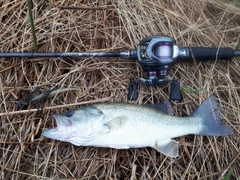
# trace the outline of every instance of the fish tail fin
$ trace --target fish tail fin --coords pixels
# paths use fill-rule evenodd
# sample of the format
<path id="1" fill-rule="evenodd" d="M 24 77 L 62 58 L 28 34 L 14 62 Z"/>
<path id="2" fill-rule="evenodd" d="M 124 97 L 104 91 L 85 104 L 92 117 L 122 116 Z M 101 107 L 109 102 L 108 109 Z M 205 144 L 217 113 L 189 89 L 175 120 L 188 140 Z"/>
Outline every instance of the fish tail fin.
<path id="1" fill-rule="evenodd" d="M 211 96 L 199 106 L 192 115 L 194 117 L 200 117 L 201 119 L 201 129 L 199 133 L 197 133 L 201 135 L 212 136 L 222 136 L 229 135 L 233 134 L 233 131 L 231 127 L 225 124 L 220 120 L 222 120 L 222 116 L 220 110 L 218 110 L 218 104 L 216 98 L 213 96 Z"/>

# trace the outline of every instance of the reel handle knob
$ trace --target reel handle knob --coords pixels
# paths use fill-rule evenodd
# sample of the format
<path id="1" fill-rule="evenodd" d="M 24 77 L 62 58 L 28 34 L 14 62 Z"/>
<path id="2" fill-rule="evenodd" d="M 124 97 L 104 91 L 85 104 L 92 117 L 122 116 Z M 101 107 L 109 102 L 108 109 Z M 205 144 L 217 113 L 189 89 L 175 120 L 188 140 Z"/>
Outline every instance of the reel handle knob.
<path id="1" fill-rule="evenodd" d="M 137 100 L 138 96 L 138 83 L 135 81 L 131 81 L 129 85 L 128 98 L 130 100 Z"/>
<path id="2" fill-rule="evenodd" d="M 179 101 L 183 98 L 182 97 L 180 89 L 180 83 L 176 80 L 172 80 L 171 84 L 170 82 L 171 90 L 170 95 L 170 99 L 174 101 Z"/>

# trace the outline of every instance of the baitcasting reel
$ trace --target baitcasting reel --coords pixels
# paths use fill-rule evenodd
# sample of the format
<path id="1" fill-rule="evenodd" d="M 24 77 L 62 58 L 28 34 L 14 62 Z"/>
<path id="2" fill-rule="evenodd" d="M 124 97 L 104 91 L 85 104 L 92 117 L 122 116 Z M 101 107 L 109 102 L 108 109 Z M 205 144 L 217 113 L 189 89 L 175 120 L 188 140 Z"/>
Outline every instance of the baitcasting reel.
<path id="1" fill-rule="evenodd" d="M 150 36 L 152 37 L 148 37 L 141 41 L 137 48 L 137 50 L 132 50 L 137 52 L 137 59 L 141 66 L 142 66 L 143 70 L 147 72 L 147 78 L 139 78 L 143 85 L 144 84 L 152 86 L 169 82 L 170 80 L 167 78 L 168 72 L 171 67 L 177 60 L 177 58 L 179 54 L 179 49 L 177 45 L 175 44 L 175 40 L 170 37 L 166 36 Z"/>
<path id="2" fill-rule="evenodd" d="M 179 53 L 179 49 L 174 39 L 170 37 L 166 36 L 152 36 L 144 39 L 138 45 L 136 50 L 132 50 L 131 54 L 135 54 L 135 56 L 132 56 L 132 59 L 138 60 L 142 68 L 147 74 L 147 78 L 140 78 L 139 82 L 135 81 L 131 81 L 129 86 L 129 90 L 128 99 L 136 100 L 138 96 L 137 89 L 137 84 L 142 84 L 150 86 L 156 86 L 154 85 L 164 84 L 171 81 L 171 90 L 170 99 L 175 100 L 180 100 L 181 98 L 180 90 L 180 86 L 177 80 L 172 80 L 167 77 L 169 69 L 176 63 Z"/>
<path id="3" fill-rule="evenodd" d="M 225 60 L 230 59 L 234 57 L 240 56 L 240 51 L 235 51 L 230 48 L 215 48 L 195 47 L 191 48 L 187 47 L 179 47 L 176 45 L 176 41 L 172 38 L 168 36 L 152 36 L 148 37 L 141 41 L 136 50 L 132 50 L 131 54 L 135 54 L 135 58 L 133 55 L 132 59 L 138 60 L 143 69 L 143 70 L 147 72 L 147 78 L 140 78 L 143 84 L 150 85 L 155 85 L 167 83 L 172 80 L 167 78 L 168 72 L 171 67 L 179 60 L 184 61 L 191 61 L 194 59 L 197 61 L 220 60 Z"/>
<path id="4" fill-rule="evenodd" d="M 192 61 L 194 58 L 196 61 L 219 60 L 224 60 L 230 59 L 234 57 L 240 56 L 240 51 L 235 51 L 230 48 L 215 48 L 195 47 L 191 48 L 185 47 L 178 47 L 175 40 L 168 36 L 152 36 L 146 38 L 140 42 L 136 50 L 132 50 L 130 54 L 134 54 L 136 56 L 132 56 L 132 59 L 138 60 L 138 61 L 143 69 L 147 74 L 147 78 L 140 78 L 140 82 L 134 81 L 131 82 L 129 88 L 129 99 L 137 99 L 137 84 L 143 84 L 153 86 L 166 83 L 171 81 L 171 89 L 170 100 L 181 100 L 180 85 L 178 81 L 167 77 L 169 69 L 179 60 L 184 61 Z"/>
<path id="5" fill-rule="evenodd" d="M 166 83 L 171 82 L 171 90 L 170 99 L 175 100 L 181 100 L 180 90 L 180 86 L 177 80 L 169 79 L 167 76 L 170 68 L 178 61 L 192 61 L 193 59 L 197 61 L 220 60 L 228 60 L 240 56 L 240 51 L 235 51 L 231 48 L 217 48 L 195 47 L 178 47 L 175 40 L 168 36 L 150 36 L 142 40 L 137 47 L 138 48 L 132 50 L 119 52 L 60 52 L 40 53 L 36 52 L 30 53 L 15 52 L 11 53 L 0 53 L 0 57 L 26 57 L 30 58 L 39 57 L 101 57 L 115 57 L 126 58 L 134 60 L 137 60 L 140 64 L 143 70 L 147 73 L 147 77 L 142 78 L 138 81 L 132 81 L 129 86 L 129 99 L 136 100 L 138 95 L 137 92 L 137 85 L 142 84 L 150 86 L 153 86 Z"/>

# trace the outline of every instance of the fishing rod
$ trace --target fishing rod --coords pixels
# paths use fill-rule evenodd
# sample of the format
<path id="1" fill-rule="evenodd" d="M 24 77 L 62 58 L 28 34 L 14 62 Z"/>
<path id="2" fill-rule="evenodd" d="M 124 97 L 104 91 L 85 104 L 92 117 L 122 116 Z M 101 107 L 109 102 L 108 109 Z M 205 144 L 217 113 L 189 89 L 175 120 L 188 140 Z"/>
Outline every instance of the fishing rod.
<path id="1" fill-rule="evenodd" d="M 235 57 L 240 57 L 240 50 L 234 50 L 231 48 L 218 48 L 196 47 L 178 47 L 175 40 L 168 36 L 162 36 L 153 36 L 147 37 L 141 41 L 138 45 L 136 49 L 126 51 L 116 52 L 10 52 L 0 53 L 0 58 L 6 57 L 25 58 L 48 58 L 58 57 L 67 58 L 96 57 L 102 57 L 123 58 L 137 60 L 148 77 L 142 78 L 138 81 L 131 81 L 129 88 L 129 99 L 136 100 L 138 95 L 137 92 L 137 85 L 142 84 L 150 86 L 153 86 L 166 83 L 171 82 L 171 90 L 170 99 L 175 100 L 181 100 L 180 90 L 180 86 L 177 80 L 168 78 L 167 76 L 170 69 L 177 61 L 191 61 L 195 60 L 198 61 L 221 60 L 229 60 Z"/>

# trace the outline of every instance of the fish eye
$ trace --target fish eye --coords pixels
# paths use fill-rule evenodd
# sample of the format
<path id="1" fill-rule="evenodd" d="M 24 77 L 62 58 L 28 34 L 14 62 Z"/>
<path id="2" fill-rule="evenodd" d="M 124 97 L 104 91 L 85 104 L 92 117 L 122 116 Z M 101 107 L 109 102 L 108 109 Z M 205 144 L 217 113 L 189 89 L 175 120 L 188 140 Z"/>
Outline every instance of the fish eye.
<path id="1" fill-rule="evenodd" d="M 72 117 L 75 113 L 75 111 L 73 110 L 69 110 L 71 111 L 66 112 L 66 117 Z"/>

